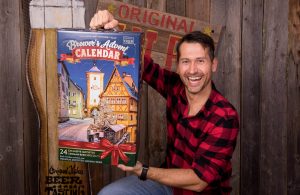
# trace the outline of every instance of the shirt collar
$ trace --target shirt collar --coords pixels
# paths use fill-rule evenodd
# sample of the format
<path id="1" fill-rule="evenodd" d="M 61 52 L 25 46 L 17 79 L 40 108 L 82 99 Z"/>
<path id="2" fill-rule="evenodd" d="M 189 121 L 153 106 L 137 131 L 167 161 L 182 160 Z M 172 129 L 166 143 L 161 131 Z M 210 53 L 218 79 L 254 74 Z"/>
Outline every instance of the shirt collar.
<path id="1" fill-rule="evenodd" d="M 212 90 L 208 99 L 202 108 L 195 116 L 200 116 L 204 114 L 206 117 L 210 112 L 210 110 L 213 104 L 215 97 L 216 96 L 218 92 L 213 81 L 211 81 L 212 86 Z M 182 83 L 183 87 L 182 87 L 179 92 L 179 96 L 181 101 L 185 108 L 181 110 L 184 111 L 182 112 L 186 111 L 186 107 L 188 106 L 188 102 L 185 91 L 185 87 Z"/>

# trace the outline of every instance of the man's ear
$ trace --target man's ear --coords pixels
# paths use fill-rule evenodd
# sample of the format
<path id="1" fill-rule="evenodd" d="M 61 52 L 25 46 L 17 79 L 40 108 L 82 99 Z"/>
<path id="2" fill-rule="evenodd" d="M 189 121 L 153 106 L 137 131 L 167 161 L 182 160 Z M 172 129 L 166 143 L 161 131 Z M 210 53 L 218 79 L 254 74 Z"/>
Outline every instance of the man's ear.
<path id="1" fill-rule="evenodd" d="M 218 62 L 217 58 L 214 58 L 212 62 L 212 72 L 216 72 L 218 64 Z"/>

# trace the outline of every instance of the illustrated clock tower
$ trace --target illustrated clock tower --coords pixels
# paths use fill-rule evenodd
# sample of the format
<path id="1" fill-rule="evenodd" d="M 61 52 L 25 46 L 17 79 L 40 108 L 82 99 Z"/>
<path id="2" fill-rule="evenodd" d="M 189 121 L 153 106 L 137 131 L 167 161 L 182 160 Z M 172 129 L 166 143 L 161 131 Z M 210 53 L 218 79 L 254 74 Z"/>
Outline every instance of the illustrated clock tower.
<path id="1" fill-rule="evenodd" d="M 95 110 L 96 112 L 98 109 L 98 105 L 100 100 L 99 95 L 103 92 L 104 84 L 104 73 L 99 70 L 94 61 L 94 64 L 92 68 L 88 71 L 86 72 L 87 92 L 87 98 L 86 103 L 88 114 L 88 116 L 91 116 L 91 114 L 95 114 Z"/>

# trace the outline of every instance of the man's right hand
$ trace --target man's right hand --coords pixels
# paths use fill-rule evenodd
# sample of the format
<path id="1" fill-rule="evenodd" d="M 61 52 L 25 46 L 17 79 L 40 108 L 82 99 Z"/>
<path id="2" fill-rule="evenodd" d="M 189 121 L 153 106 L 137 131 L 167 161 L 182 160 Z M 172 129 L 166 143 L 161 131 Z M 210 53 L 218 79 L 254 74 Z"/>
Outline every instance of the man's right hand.
<path id="1" fill-rule="evenodd" d="M 107 29 L 111 29 L 117 27 L 118 23 L 118 22 L 108 10 L 99 10 L 92 18 L 90 22 L 90 28 L 93 29 L 98 29 L 102 28 Z"/>

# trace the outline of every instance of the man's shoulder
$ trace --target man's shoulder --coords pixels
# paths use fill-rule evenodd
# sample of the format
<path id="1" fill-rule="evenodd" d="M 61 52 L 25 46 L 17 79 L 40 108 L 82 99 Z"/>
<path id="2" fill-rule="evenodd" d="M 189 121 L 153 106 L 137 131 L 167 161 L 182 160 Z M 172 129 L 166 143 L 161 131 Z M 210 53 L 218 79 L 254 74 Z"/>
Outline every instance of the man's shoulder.
<path id="1" fill-rule="evenodd" d="M 221 93 L 216 90 L 214 90 L 215 95 L 214 95 L 212 99 L 211 99 L 213 107 L 212 105 L 212 108 L 213 112 L 221 117 L 223 117 L 230 118 L 235 117 L 233 118 L 238 117 L 238 113 L 236 109 Z"/>

